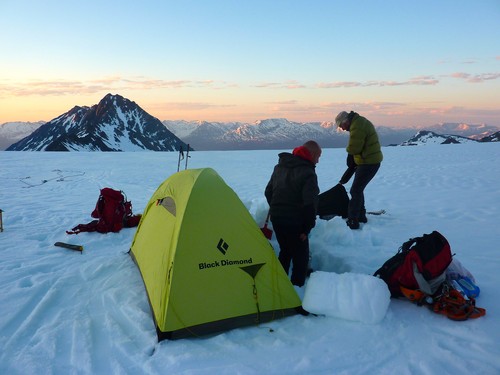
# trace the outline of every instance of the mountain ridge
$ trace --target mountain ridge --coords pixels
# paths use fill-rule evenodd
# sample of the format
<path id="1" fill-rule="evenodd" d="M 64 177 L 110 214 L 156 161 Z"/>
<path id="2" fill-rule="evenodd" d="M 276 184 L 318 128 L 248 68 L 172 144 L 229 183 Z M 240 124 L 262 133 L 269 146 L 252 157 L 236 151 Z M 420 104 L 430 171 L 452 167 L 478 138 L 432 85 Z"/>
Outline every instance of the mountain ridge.
<path id="1" fill-rule="evenodd" d="M 181 146 L 185 149 L 187 145 L 171 132 L 157 119 L 150 115 L 135 103 L 119 95 L 107 94 L 99 103 L 90 107 L 75 106 L 69 111 L 42 125 L 31 134 L 8 147 L 6 151 L 146 151 L 177 151 Z"/>
<path id="2" fill-rule="evenodd" d="M 0 124 L 0 149 L 17 150 L 76 151 L 138 151 L 142 150 L 173 151 L 190 144 L 196 150 L 290 149 L 309 139 L 314 139 L 325 148 L 344 147 L 347 143 L 348 133 L 337 129 L 333 121 L 313 122 L 296 122 L 281 118 L 258 120 L 252 123 L 173 120 L 159 120 L 146 112 L 134 102 L 117 95 L 107 94 L 99 103 L 92 106 L 76 106 L 47 123 L 39 122 L 26 124 L 25 129 L 22 122 Z M 446 136 L 442 142 L 448 138 L 448 143 L 463 143 L 453 136 L 489 142 L 499 141 L 494 135 L 500 130 L 496 127 L 484 124 L 441 123 L 426 127 L 398 128 L 383 126 L 376 126 L 382 146 L 410 145 L 420 131 L 429 131 Z M 442 143 L 435 139 L 435 143 Z"/>
<path id="3" fill-rule="evenodd" d="M 427 130 L 421 130 L 415 134 L 412 138 L 399 145 L 402 146 L 410 146 L 432 144 L 451 144 L 472 143 L 476 143 L 480 141 L 478 140 L 462 136 L 446 134 L 439 134 L 435 132 Z"/>

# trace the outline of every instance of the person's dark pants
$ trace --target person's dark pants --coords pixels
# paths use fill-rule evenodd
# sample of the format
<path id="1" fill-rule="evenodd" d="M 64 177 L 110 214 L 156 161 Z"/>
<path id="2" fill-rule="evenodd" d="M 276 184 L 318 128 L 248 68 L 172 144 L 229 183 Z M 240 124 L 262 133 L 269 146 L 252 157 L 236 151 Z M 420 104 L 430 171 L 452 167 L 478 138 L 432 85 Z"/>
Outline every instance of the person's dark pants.
<path id="1" fill-rule="evenodd" d="M 376 164 L 362 165 L 357 166 L 352 185 L 350 190 L 351 198 L 348 209 L 348 218 L 358 220 L 366 211 L 365 206 L 364 191 L 366 187 L 376 174 L 380 167 L 380 163 Z"/>
<path id="2" fill-rule="evenodd" d="M 304 285 L 308 270 L 309 256 L 309 242 L 307 238 L 303 241 L 299 238 L 302 231 L 301 225 L 272 219 L 272 224 L 280 249 L 278 258 L 286 273 L 288 274 L 291 263 L 292 265 L 291 280 L 292 284 L 300 287 Z"/>

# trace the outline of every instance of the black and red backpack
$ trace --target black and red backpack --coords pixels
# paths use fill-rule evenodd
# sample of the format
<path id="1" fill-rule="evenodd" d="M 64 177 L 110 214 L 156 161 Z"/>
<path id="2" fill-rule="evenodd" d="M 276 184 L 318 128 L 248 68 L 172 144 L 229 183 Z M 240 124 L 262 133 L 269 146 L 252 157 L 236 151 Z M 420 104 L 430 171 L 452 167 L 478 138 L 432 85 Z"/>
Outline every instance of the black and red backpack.
<path id="1" fill-rule="evenodd" d="M 424 292 L 428 295 L 432 295 L 438 291 L 446 278 L 446 270 L 452 261 L 452 255 L 450 246 L 446 238 L 439 232 L 435 231 L 420 237 L 412 238 L 408 241 L 402 244 L 397 253 L 383 264 L 374 274 L 386 282 L 393 298 L 403 296 L 401 287 L 414 290 L 420 290 Z"/>
<path id="2" fill-rule="evenodd" d="M 118 232 L 125 227 L 133 227 L 138 225 L 141 215 L 133 215 L 132 210 L 132 203 L 126 199 L 122 191 L 115 190 L 111 188 L 104 188 L 100 190 L 100 194 L 95 207 L 90 216 L 96 219 L 86 224 L 80 224 L 74 227 L 71 231 L 67 231 L 68 234 L 77 234 L 81 232 L 92 232 L 96 231 L 101 233 Z"/>

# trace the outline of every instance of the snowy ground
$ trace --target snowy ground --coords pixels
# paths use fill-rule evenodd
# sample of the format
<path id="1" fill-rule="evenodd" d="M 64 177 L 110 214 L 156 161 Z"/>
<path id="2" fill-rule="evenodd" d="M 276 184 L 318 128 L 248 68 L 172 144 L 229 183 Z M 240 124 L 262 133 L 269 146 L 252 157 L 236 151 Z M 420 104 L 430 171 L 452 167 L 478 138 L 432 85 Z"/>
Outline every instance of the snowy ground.
<path id="1" fill-rule="evenodd" d="M 64 232 L 77 224 L 88 222 L 101 187 L 122 189 L 132 201 L 135 213 L 140 213 L 160 183 L 177 170 L 178 153 L 78 153 L 0 152 L 0 209 L 4 210 L 4 232 L 0 234 L 0 374 L 439 374 L 500 374 L 500 254 L 499 249 L 500 147 L 499 143 L 383 148 L 385 159 L 378 174 L 366 191 L 367 209 L 387 209 L 387 215 L 369 217 L 369 222 L 358 231 L 350 231 L 340 218 L 318 222 L 311 235 L 312 262 L 315 270 L 336 274 L 370 275 L 408 239 L 437 229 L 447 237 L 457 258 L 471 271 L 482 291 L 476 304 L 487 309 L 487 316 L 474 320 L 455 322 L 403 300 L 391 300 L 384 317 L 378 324 L 327 316 L 295 316 L 259 326 L 237 329 L 209 337 L 157 343 L 145 290 L 138 270 L 127 253 L 136 229 L 125 229 L 116 234 L 84 233 L 70 237 Z M 277 158 L 277 151 L 192 152 L 188 168 L 213 167 L 237 193 L 260 225 L 267 209 L 263 191 Z M 345 154 L 343 149 L 326 149 L 317 168 L 321 191 L 327 190 L 336 183 L 344 171 Z M 84 245 L 83 254 L 52 246 L 57 240 Z M 350 303 L 367 291 L 353 291 L 344 302 Z M 298 293 L 303 297 L 306 286 Z"/>

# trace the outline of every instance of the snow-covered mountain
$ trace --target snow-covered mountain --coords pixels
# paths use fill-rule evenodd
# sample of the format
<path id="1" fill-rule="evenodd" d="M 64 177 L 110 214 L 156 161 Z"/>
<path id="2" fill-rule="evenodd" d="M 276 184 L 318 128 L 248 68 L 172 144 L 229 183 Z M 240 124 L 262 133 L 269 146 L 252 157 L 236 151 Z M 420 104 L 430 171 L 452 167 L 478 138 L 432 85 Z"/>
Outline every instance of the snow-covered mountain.
<path id="1" fill-rule="evenodd" d="M 500 131 L 498 131 L 494 133 L 485 137 L 482 138 L 478 141 L 483 142 L 499 142 L 500 140 Z"/>
<path id="2" fill-rule="evenodd" d="M 332 123 L 323 123 L 317 122 L 305 123 L 291 122 L 285 118 L 260 120 L 253 123 L 229 122 L 225 123 L 200 121 L 163 121 L 164 125 L 187 143 L 194 145 L 197 150 L 211 150 L 216 149 L 220 150 L 243 149 L 273 149 L 288 148 L 296 146 L 298 142 L 303 142 L 309 139 L 315 139 L 323 145 L 325 140 L 330 144 L 332 135 L 337 136 Z"/>
<path id="3" fill-rule="evenodd" d="M 253 123 L 170 120 L 161 121 L 149 115 L 134 103 L 118 95 L 108 94 L 99 104 L 91 107 L 76 107 L 48 123 L 10 123 L 0 124 L 0 151 L 17 141 L 16 150 L 20 147 L 41 150 L 67 149 L 74 150 L 152 150 L 177 149 L 180 141 L 198 150 L 290 149 L 309 139 L 316 139 L 324 148 L 346 147 L 348 133 L 336 129 L 333 122 L 295 122 L 282 118 L 260 120 Z M 430 131 L 436 134 L 446 134 L 441 138 L 435 138 L 434 143 L 464 141 L 448 137 L 464 137 L 489 142 L 499 140 L 491 135 L 499 132 L 499 128 L 484 124 L 442 123 L 424 128 L 420 126 L 404 128 L 376 126 L 382 146 L 408 144 L 418 142 L 413 139 L 418 131 Z M 32 132 L 43 125 L 43 130 L 36 134 Z M 173 134 L 178 139 L 169 143 Z M 19 142 L 23 137 L 28 137 L 23 143 Z M 430 143 L 431 140 L 422 141 L 420 143 Z"/>
<path id="4" fill-rule="evenodd" d="M 451 144 L 470 143 L 474 143 L 479 142 L 473 139 L 461 136 L 453 135 L 448 135 L 438 134 L 432 131 L 423 130 L 416 133 L 413 137 L 406 141 L 401 144 L 403 146 L 411 146 L 433 144 Z"/>
<path id="5" fill-rule="evenodd" d="M 341 147 L 345 145 L 346 141 L 346 134 L 341 131 L 337 131 L 332 122 L 326 122 L 322 123 L 318 122 L 303 123 L 293 122 L 280 118 L 282 119 L 269 119 L 256 122 L 252 124 L 244 124 L 233 130 L 226 132 L 219 140 L 222 145 L 235 145 L 240 149 L 287 149 L 295 147 L 310 139 L 316 140 L 324 147 Z"/>
<path id="6" fill-rule="evenodd" d="M 135 103 L 119 95 L 107 94 L 98 104 L 91 107 L 76 107 L 41 126 L 30 135 L 8 147 L 6 151 L 141 151 L 145 150 L 158 151 L 177 151 L 181 147 L 186 148 L 185 143 L 172 133 L 156 118 L 146 112 Z"/>
<path id="7" fill-rule="evenodd" d="M 426 126 L 425 129 L 420 127 L 419 130 L 428 130 L 433 131 L 439 134 L 452 134 L 479 140 L 490 135 L 495 132 L 499 130 L 497 127 L 485 124 L 477 124 L 455 123 L 440 123 L 432 126 Z"/>
<path id="8" fill-rule="evenodd" d="M 176 135 L 198 150 L 233 150 L 256 149 L 289 149 L 309 139 L 317 140 L 325 148 L 346 147 L 348 133 L 336 129 L 333 122 L 293 122 L 282 118 L 261 120 L 250 124 L 234 122 L 228 123 L 192 121 L 163 121 L 164 125 Z M 434 133 L 453 134 L 444 136 L 440 143 L 451 137 L 477 139 L 499 130 L 495 127 L 486 125 L 472 125 L 453 123 L 442 123 L 428 128 L 435 129 Z M 383 146 L 411 143 L 416 133 L 423 130 L 417 127 L 407 128 L 398 128 L 383 126 L 376 126 L 380 141 Z M 453 142 L 451 138 L 448 142 Z M 462 143 L 466 140 L 457 142 Z"/>
<path id="9" fill-rule="evenodd" d="M 198 150 L 233 150 L 256 149 L 281 149 L 294 147 L 310 139 L 315 139 L 324 147 L 341 147 L 345 145 L 345 134 L 336 131 L 333 122 L 309 122 L 305 123 L 293 122 L 282 118 L 261 120 L 251 123 L 230 122 L 226 123 L 212 122 L 163 121 L 164 125 L 175 134 Z"/>
<path id="10" fill-rule="evenodd" d="M 9 146 L 27 136 L 33 132 L 45 123 L 45 121 L 40 121 L 36 122 L 9 122 L 0 124 L 0 150 L 5 150 Z"/>
<path id="11" fill-rule="evenodd" d="M 236 122 L 228 122 L 224 123 L 220 122 L 194 121 L 172 121 L 166 120 L 162 123 L 174 134 L 185 141 L 188 144 L 192 145 L 197 150 L 204 150 L 225 149 L 218 147 L 219 141 L 226 133 L 236 129 L 244 124 Z M 229 149 L 233 149 L 231 146 Z"/>

